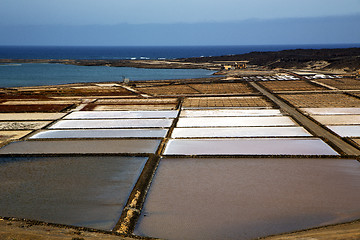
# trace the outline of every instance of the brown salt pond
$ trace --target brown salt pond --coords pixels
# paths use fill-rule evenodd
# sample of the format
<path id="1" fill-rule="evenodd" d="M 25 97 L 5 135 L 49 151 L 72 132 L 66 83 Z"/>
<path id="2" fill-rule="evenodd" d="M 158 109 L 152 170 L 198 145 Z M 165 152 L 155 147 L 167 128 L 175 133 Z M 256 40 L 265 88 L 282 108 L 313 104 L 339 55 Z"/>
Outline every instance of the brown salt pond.
<path id="1" fill-rule="evenodd" d="M 0 157 L 0 216 L 5 216 L 40 220 L 49 222 L 111 230 L 119 219 L 123 207 L 146 161 L 146 158 L 128 157 L 50 157 L 6 158 Z"/>
<path id="2" fill-rule="evenodd" d="M 301 108 L 302 111 L 312 115 L 353 115 L 360 114 L 360 108 Z"/>
<path id="3" fill-rule="evenodd" d="M 55 120 L 65 116 L 65 113 L 0 113 L 0 120 Z"/>
<path id="4" fill-rule="evenodd" d="M 0 140 L 12 140 L 21 138 L 30 133 L 32 132 L 30 131 L 0 131 Z"/>
<path id="5" fill-rule="evenodd" d="M 164 155 L 340 155 L 320 139 L 314 138 L 234 138 L 230 139 L 170 139 L 165 150 Z"/>
<path id="6" fill-rule="evenodd" d="M 316 115 L 311 117 L 315 118 L 314 119 L 322 124 L 327 125 L 339 125 L 356 124 L 360 124 L 360 115 L 324 115 L 318 116 Z"/>
<path id="7" fill-rule="evenodd" d="M 1 122 L 0 123 L 0 130 L 33 130 L 40 129 L 51 123 L 51 121 L 3 121 Z"/>
<path id="8" fill-rule="evenodd" d="M 337 134 L 342 137 L 360 137 L 360 125 L 340 125 L 338 126 L 326 126 L 330 129 Z"/>
<path id="9" fill-rule="evenodd" d="M 259 237 L 354 220 L 360 218 L 360 165 L 356 160 L 344 159 L 308 159 L 244 158 L 240 159 L 232 158 L 211 159 L 205 158 L 196 159 L 188 158 L 166 158 L 161 161 L 148 195 L 142 213 L 135 230 L 135 234 L 170 239 L 254 239 Z"/>
<path id="10" fill-rule="evenodd" d="M 24 141 L 14 142 L 0 149 L 0 155 L 3 154 L 97 154 L 108 153 L 112 154 L 127 153 L 155 153 L 161 140 L 149 140 L 151 139 L 144 140 L 140 139 L 132 140 L 127 139 L 125 140 L 68 140 L 58 141 L 54 140 L 40 141 Z"/>

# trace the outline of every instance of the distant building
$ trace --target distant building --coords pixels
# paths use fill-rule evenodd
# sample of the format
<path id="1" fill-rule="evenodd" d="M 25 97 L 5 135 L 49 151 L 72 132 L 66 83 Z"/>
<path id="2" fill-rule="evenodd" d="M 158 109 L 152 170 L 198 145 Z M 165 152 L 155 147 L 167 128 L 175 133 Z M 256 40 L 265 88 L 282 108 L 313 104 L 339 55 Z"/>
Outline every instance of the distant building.
<path id="1" fill-rule="evenodd" d="M 248 61 L 218 61 L 215 63 L 220 63 L 222 65 L 222 69 L 227 70 L 244 69 L 248 68 L 247 67 L 247 65 Z"/>

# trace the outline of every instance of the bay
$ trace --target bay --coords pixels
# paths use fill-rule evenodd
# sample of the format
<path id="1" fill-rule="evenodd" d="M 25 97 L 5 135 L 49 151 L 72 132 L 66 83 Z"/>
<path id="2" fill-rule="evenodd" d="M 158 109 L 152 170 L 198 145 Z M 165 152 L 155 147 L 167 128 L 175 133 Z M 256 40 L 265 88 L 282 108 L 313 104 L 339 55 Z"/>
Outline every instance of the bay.
<path id="1" fill-rule="evenodd" d="M 6 64 L 0 65 L 0 87 L 16 87 L 31 86 L 54 85 L 74 83 L 103 82 L 123 81 L 123 77 L 129 78 L 131 80 L 155 80 L 180 79 L 210 77 L 215 72 L 210 70 L 200 69 L 146 69 L 123 67 L 91 66 L 80 66 L 60 64 L 36 63 L 25 63 L 21 64 Z"/>

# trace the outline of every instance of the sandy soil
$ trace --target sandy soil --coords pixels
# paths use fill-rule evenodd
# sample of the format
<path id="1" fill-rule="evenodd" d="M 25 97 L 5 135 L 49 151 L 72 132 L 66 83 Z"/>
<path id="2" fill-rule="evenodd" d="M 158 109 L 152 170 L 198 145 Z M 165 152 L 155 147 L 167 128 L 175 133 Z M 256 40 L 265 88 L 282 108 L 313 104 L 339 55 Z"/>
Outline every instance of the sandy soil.
<path id="1" fill-rule="evenodd" d="M 319 228 L 308 230 L 297 232 L 262 238 L 260 239 L 267 240 L 288 240 L 292 239 L 305 240 L 335 240 L 345 239 L 349 240 L 354 239 L 360 239 L 360 221 L 358 221 L 347 223 L 335 225 L 327 226 Z"/>
<path id="2" fill-rule="evenodd" d="M 30 221 L 15 219 L 8 219 L 0 218 L 0 240 L 68 240 L 93 240 L 97 239 L 108 240 L 123 240 L 146 239 L 152 239 L 133 236 L 122 236 L 111 232 L 99 231 L 94 230 L 90 229 L 60 225 L 50 224 L 34 221 Z"/>

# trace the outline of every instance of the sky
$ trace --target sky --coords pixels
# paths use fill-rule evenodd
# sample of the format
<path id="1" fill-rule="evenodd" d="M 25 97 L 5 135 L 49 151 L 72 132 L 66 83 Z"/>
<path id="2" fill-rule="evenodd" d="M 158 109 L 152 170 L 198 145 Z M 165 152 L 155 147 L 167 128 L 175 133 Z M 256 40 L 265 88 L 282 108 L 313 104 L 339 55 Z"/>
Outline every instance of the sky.
<path id="1" fill-rule="evenodd" d="M 0 0 L 0 45 L 173 45 L 224 45 L 291 44 L 360 43 L 360 0 L 240 0 L 180 0 L 36 0 Z"/>

